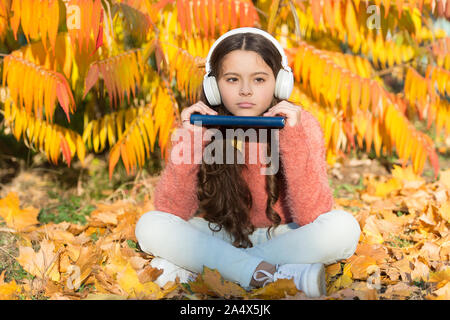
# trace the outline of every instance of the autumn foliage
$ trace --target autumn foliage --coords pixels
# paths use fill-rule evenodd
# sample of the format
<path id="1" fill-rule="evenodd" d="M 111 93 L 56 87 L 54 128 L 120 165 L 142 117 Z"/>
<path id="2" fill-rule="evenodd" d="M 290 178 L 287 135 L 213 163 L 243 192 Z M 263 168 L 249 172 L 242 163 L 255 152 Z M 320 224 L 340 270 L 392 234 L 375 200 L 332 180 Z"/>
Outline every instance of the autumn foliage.
<path id="1" fill-rule="evenodd" d="M 282 279 L 261 288 L 247 291 L 235 283 L 223 279 L 218 271 L 205 268 L 195 280 L 182 285 L 177 281 L 168 283 L 162 288 L 153 282 L 163 272 L 148 265 L 153 257 L 136 248 L 135 223 L 143 213 L 153 209 L 152 200 L 137 203 L 131 199 L 108 203 L 99 203 L 87 219 L 87 224 L 78 224 L 69 222 L 40 224 L 37 219 L 39 209 L 31 207 L 21 208 L 17 194 L 11 193 L 0 200 L 0 217 L 7 223 L 0 231 L 15 234 L 18 238 L 18 255 L 14 258 L 30 276 L 22 280 L 5 282 L 5 271 L 0 277 L 0 299 L 29 299 L 34 298 L 67 299 L 203 299 L 216 298 L 255 299 L 308 299 L 303 292 L 297 290 L 292 280 Z M 327 266 L 327 295 L 319 299 L 450 299 L 449 237 L 450 213 L 450 170 L 440 171 L 440 179 L 434 183 L 427 183 L 413 172 L 411 167 L 404 169 L 397 166 L 390 177 L 364 174 L 364 189 L 360 194 L 360 199 L 337 198 L 335 207 L 354 212 L 362 231 L 359 244 L 354 255 L 346 260 Z"/>
<path id="2" fill-rule="evenodd" d="M 357 1 L 203 0 L 199 1 L 181 0 L 128 0 L 112 1 L 54 0 L 40 1 L 0 0 L 0 38 L 11 48 L 3 58 L 2 82 L 5 90 L 0 107 L 3 117 L 1 130 L 13 136 L 34 151 L 44 153 L 52 164 L 62 160 L 70 166 L 75 156 L 83 163 L 86 154 L 107 152 L 111 176 L 118 165 L 123 165 L 129 174 L 135 174 L 156 151 L 166 160 L 172 131 L 179 122 L 180 110 L 199 98 L 204 71 L 204 60 L 214 40 L 221 34 L 233 28 L 246 26 L 259 27 L 272 33 L 284 46 L 295 75 L 295 91 L 290 99 L 315 115 L 324 130 L 328 164 L 332 164 L 352 150 L 359 148 L 378 157 L 396 154 L 404 165 L 412 164 L 415 173 L 421 173 L 428 161 L 437 177 L 439 166 L 436 144 L 442 148 L 442 143 L 450 134 L 449 78 L 450 74 L 449 39 L 443 30 L 430 28 L 436 17 L 449 18 L 449 3 L 435 0 L 405 1 Z M 416 119 L 426 122 L 427 130 L 433 125 L 436 135 L 433 139 L 415 126 Z"/>
<path id="3" fill-rule="evenodd" d="M 365 174 L 364 189 L 354 200 L 336 198 L 336 208 L 353 211 L 363 231 L 356 254 L 346 261 L 327 267 L 328 299 L 449 299 L 449 260 L 450 172 L 439 165 L 439 153 L 449 152 L 445 143 L 450 137 L 450 38 L 433 24 L 437 18 L 450 19 L 450 1 L 428 0 L 377 0 L 371 1 L 349 0 L 114 0 L 0 0 L 0 41 L 3 47 L 0 105 L 0 139 L 5 135 L 11 136 L 35 153 L 43 153 L 50 163 L 57 164 L 62 161 L 70 167 L 77 160 L 83 165 L 88 154 L 106 154 L 110 179 L 120 165 L 131 175 L 142 169 L 155 152 L 167 160 L 171 134 L 180 121 L 180 110 L 199 99 L 204 72 L 205 58 L 213 42 L 223 33 L 236 27 L 251 26 L 266 30 L 275 36 L 285 49 L 296 79 L 291 100 L 314 115 L 323 129 L 327 160 L 330 166 L 357 149 L 378 157 L 397 156 L 400 164 L 388 178 Z M 172 283 L 162 289 L 153 282 L 161 272 L 148 266 L 152 258 L 135 247 L 134 225 L 141 214 L 153 208 L 151 195 L 143 204 L 130 201 L 99 204 L 86 223 L 39 223 L 37 216 L 40 208 L 22 208 L 17 194 L 11 193 L 0 199 L 1 232 L 13 234 L 20 238 L 19 253 L 14 259 L 30 276 L 20 281 L 6 281 L 5 271 L 0 276 L 0 299 L 31 299 L 37 297 L 60 299 L 190 298 L 231 297 L 246 299 L 307 298 L 287 279 L 250 292 L 222 279 L 218 271 L 206 269 L 188 286 Z M 432 168 L 435 182 L 426 184 L 421 176 L 427 163 Z"/>

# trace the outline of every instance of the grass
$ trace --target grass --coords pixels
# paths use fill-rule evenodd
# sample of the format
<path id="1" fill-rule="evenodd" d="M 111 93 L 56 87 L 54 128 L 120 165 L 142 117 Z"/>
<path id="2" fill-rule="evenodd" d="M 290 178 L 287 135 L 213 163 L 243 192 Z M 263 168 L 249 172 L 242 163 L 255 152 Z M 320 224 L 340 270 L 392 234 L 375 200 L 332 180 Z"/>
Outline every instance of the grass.
<path id="1" fill-rule="evenodd" d="M 333 196 L 335 197 L 339 197 L 341 193 L 342 190 L 352 194 L 365 189 L 365 187 L 363 183 L 363 177 L 361 176 L 359 180 L 357 185 L 346 183 L 338 184 L 334 186 L 330 183 L 333 189 Z"/>
<path id="2" fill-rule="evenodd" d="M 62 165 L 52 171 L 62 171 L 45 190 L 48 203 L 38 205 L 40 209 L 38 217 L 39 222 L 43 224 L 65 222 L 83 224 L 87 223 L 86 218 L 95 208 L 95 203 L 105 200 L 113 201 L 132 196 L 135 201 L 141 201 L 148 191 L 145 186 L 141 190 L 137 187 L 145 179 L 160 173 L 161 165 L 156 158 L 150 160 L 142 172 L 135 176 L 127 176 L 123 167 L 118 165 L 110 181 L 108 174 L 107 162 L 101 156 L 94 156 L 84 168 L 76 170 L 74 165 L 70 170 Z M 34 279 L 32 275 L 25 271 L 15 259 L 19 253 L 18 247 L 20 239 L 18 235 L 7 232 L 0 232 L 0 274 L 5 270 L 5 282 L 14 280 L 19 283 L 25 279 Z M 333 190 L 333 195 L 337 197 L 342 194 L 348 197 L 352 197 L 364 188 L 362 176 L 357 184 L 343 183 L 334 185 L 330 178 L 330 185 Z M 384 243 L 393 247 L 403 248 L 413 246 L 415 242 L 394 236 Z M 390 167 L 398 160 L 395 156 L 386 155 L 382 160 Z M 438 154 L 440 163 L 450 163 L 449 153 L 444 155 Z M 139 250 L 137 243 L 131 240 L 127 240 L 128 246 L 134 250 Z M 435 173 L 427 167 L 423 174 L 428 177 L 432 177 Z M 90 237 L 96 242 L 99 237 L 99 233 L 93 232 Z M 36 295 L 31 298 L 41 300 L 47 298 L 42 295 Z M 351 211 L 357 211 L 361 208 L 351 206 L 346 208 Z M 398 211 L 394 212 L 399 216 L 407 213 Z M 423 283 L 417 282 L 415 286 L 422 287 Z M 0 227 L 6 226 L 0 218 Z M 82 285 L 78 290 L 86 290 Z M 77 189 L 77 184 L 81 185 L 81 189 Z M 34 244 L 33 248 L 36 250 L 38 245 Z"/>
<path id="3" fill-rule="evenodd" d="M 415 242 L 410 240 L 401 238 L 398 236 L 391 236 L 392 240 L 390 241 L 385 241 L 385 243 L 392 247 L 404 248 L 413 246 L 415 243 Z"/>
<path id="4" fill-rule="evenodd" d="M 51 222 L 58 223 L 66 221 L 67 222 L 81 224 L 87 224 L 86 216 L 89 216 L 91 212 L 95 209 L 95 206 L 90 204 L 83 204 L 85 200 L 80 196 L 70 195 L 67 200 L 63 198 L 58 194 L 51 190 L 47 193 L 49 193 L 50 198 L 57 199 L 57 204 L 50 207 L 46 207 L 39 210 L 38 220 L 42 223 L 47 223 Z"/>
<path id="5" fill-rule="evenodd" d="M 18 244 L 19 238 L 17 235 L 7 232 L 0 232 L 0 274 L 5 272 L 5 282 L 9 282 L 13 280 L 19 282 L 24 279 L 31 279 L 34 277 L 23 269 L 21 265 L 14 259 L 19 255 Z M 4 227 L 6 223 L 0 223 L 0 227 Z"/>
<path id="6" fill-rule="evenodd" d="M 118 165 L 110 181 L 106 160 L 99 156 L 88 159 L 86 167 L 79 169 L 74 164 L 71 168 L 67 168 L 62 165 L 51 167 L 45 164 L 41 165 L 37 164 L 29 168 L 25 165 L 23 170 L 33 173 L 37 180 L 46 181 L 45 187 L 37 188 L 32 181 L 26 181 L 29 185 L 25 186 L 18 183 L 14 186 L 20 191 L 21 207 L 32 206 L 39 209 L 38 220 L 41 224 L 68 222 L 82 225 L 87 223 L 87 218 L 96 207 L 96 203 L 103 201 L 114 201 L 131 197 L 137 201 L 142 200 L 149 191 L 144 181 L 149 177 L 159 174 L 161 167 L 157 160 L 157 155 L 135 176 L 128 176 L 123 167 Z M 22 283 L 24 279 L 31 279 L 35 278 L 25 270 L 16 260 L 19 254 L 20 235 L 9 232 L 0 232 L 0 274 L 4 272 L 6 283 L 14 280 L 18 283 Z M 44 200 L 37 202 L 30 195 L 42 194 Z M 137 244 L 129 239 L 128 246 L 134 250 L 138 250 Z M 100 236 L 99 232 L 94 232 L 90 236 L 94 242 L 98 240 Z M 30 298 L 38 300 L 48 299 L 41 294 L 36 294 Z M 35 251 L 39 250 L 39 243 L 32 241 L 32 246 Z M 0 217 L 0 227 L 7 227 L 5 222 Z M 88 289 L 81 286 L 78 290 Z M 29 193 L 26 189 L 34 191 Z M 16 175 L 22 173 L 17 171 Z"/>

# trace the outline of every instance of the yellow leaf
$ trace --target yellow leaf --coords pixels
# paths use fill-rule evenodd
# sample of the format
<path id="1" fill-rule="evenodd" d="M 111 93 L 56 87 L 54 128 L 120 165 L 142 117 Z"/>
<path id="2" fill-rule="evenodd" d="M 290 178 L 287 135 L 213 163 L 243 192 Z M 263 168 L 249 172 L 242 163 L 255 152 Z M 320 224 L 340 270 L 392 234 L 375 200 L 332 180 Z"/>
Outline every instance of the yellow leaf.
<path id="1" fill-rule="evenodd" d="M 392 178 L 387 181 L 388 182 L 383 182 L 376 184 L 376 188 L 375 195 L 379 197 L 385 197 L 389 195 L 392 191 L 398 190 L 402 188 L 402 183 L 396 178 Z"/>
<path id="2" fill-rule="evenodd" d="M 54 281 L 60 281 L 60 275 L 58 271 L 58 260 L 56 255 L 54 243 L 48 240 L 44 240 L 40 242 L 40 249 L 37 253 L 30 247 L 25 247 L 19 246 L 19 256 L 17 260 L 22 267 L 28 272 L 36 277 L 44 279 L 48 277 Z"/>
<path id="3" fill-rule="evenodd" d="M 280 279 L 276 281 L 268 284 L 260 288 L 253 290 L 249 295 L 250 298 L 259 299 L 281 299 L 286 297 L 286 295 L 295 295 L 298 291 L 292 279 Z"/>
<path id="4" fill-rule="evenodd" d="M 438 296 L 437 297 L 433 299 L 440 300 L 450 300 L 450 282 L 447 282 L 444 286 L 437 290 L 432 293 Z"/>
<path id="5" fill-rule="evenodd" d="M 439 213 L 444 220 L 448 223 L 450 223 L 450 200 L 447 200 L 439 209 Z"/>
<path id="6" fill-rule="evenodd" d="M 369 244 L 380 244 L 384 242 L 384 240 L 381 234 L 375 221 L 376 218 L 373 216 L 369 216 L 366 220 L 363 228 L 363 232 L 365 236 L 365 242 Z"/>
<path id="7" fill-rule="evenodd" d="M 376 261 L 374 258 L 366 256 L 353 256 L 348 260 L 350 264 L 350 269 L 354 279 L 361 279 L 363 280 L 367 278 L 371 270 L 370 271 L 370 266 L 376 266 Z"/>
<path id="8" fill-rule="evenodd" d="M 346 275 L 348 274 L 342 274 L 337 280 L 333 282 L 328 290 L 328 294 L 331 294 L 344 288 L 350 287 L 353 282 L 353 281 L 350 276 Z"/>
<path id="9" fill-rule="evenodd" d="M 326 274 L 328 278 L 334 277 L 336 275 L 341 271 L 341 265 L 340 263 L 337 263 L 330 265 L 326 267 Z"/>
<path id="10" fill-rule="evenodd" d="M 85 145 L 81 137 L 82 136 L 77 135 L 76 145 L 76 149 L 77 151 L 78 157 L 83 165 L 84 165 L 84 161 L 86 152 Z"/>
<path id="11" fill-rule="evenodd" d="M 100 139 L 99 132 L 100 130 L 99 125 L 99 121 L 94 121 L 92 131 L 92 137 L 94 149 L 95 152 L 99 152 L 100 144 Z"/>
<path id="12" fill-rule="evenodd" d="M 106 144 L 107 132 L 107 123 L 109 119 L 109 115 L 106 115 L 104 118 L 99 120 L 99 129 L 98 127 L 99 132 L 100 146 L 100 151 L 104 150 Z"/>
<path id="13" fill-rule="evenodd" d="M 446 169 L 448 170 L 442 171 L 440 173 L 440 177 L 439 182 L 444 185 L 443 186 L 449 190 L 450 190 L 450 169 Z"/>
<path id="14" fill-rule="evenodd" d="M 16 294 L 20 291 L 20 285 L 19 287 L 14 279 L 8 283 L 4 283 L 4 278 L 6 270 L 4 270 L 0 276 L 0 300 L 11 300 L 16 298 Z"/>
<path id="15" fill-rule="evenodd" d="M 402 183 L 404 188 L 418 188 L 425 183 L 425 180 L 420 176 L 414 172 L 412 166 L 407 166 L 406 168 L 402 168 L 402 167 L 398 165 L 394 165 L 392 171 L 392 176 Z"/>
<path id="16" fill-rule="evenodd" d="M 215 269 L 213 270 L 208 268 L 205 265 L 202 272 L 199 276 L 196 281 L 190 283 L 191 289 L 195 292 L 207 294 L 211 294 L 226 298 L 237 297 L 244 297 L 247 293 L 244 289 L 237 284 L 223 279 L 219 272 Z"/>
<path id="17" fill-rule="evenodd" d="M 432 282 L 437 282 L 446 281 L 450 282 L 450 267 L 447 267 L 446 269 L 436 272 L 431 272 L 430 275 L 429 281 Z"/>
<path id="18" fill-rule="evenodd" d="M 39 223 L 37 219 L 38 214 L 40 210 L 30 207 L 23 209 L 20 208 L 18 195 L 14 192 L 10 192 L 6 197 L 0 200 L 0 215 L 6 222 L 7 226 L 20 232 L 22 231 L 29 230 L 35 225 Z"/>
<path id="19" fill-rule="evenodd" d="M 164 293 L 158 285 L 153 282 L 147 282 L 143 284 L 139 281 L 138 275 L 129 262 L 128 262 L 124 270 L 117 274 L 117 281 L 121 288 L 126 291 L 129 295 L 129 297 L 137 298 L 141 298 L 160 299 L 164 296 Z"/>
<path id="20" fill-rule="evenodd" d="M 355 115 L 360 106 L 361 89 L 361 85 L 360 78 L 356 76 L 352 76 L 350 81 L 351 91 L 351 102 L 350 100 L 351 106 L 352 114 Z"/>
<path id="21" fill-rule="evenodd" d="M 370 102 L 370 84 L 369 79 L 364 79 L 362 83 L 361 102 L 361 109 L 365 112 L 368 110 Z"/>

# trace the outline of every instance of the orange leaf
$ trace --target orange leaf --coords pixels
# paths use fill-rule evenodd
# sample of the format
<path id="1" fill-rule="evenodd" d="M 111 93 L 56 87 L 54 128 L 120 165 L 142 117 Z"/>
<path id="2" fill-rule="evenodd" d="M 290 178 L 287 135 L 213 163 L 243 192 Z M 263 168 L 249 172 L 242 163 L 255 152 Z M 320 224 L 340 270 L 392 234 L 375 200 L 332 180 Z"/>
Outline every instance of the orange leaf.
<path id="1" fill-rule="evenodd" d="M 40 222 L 36 219 L 39 213 L 39 210 L 32 207 L 28 207 L 24 209 L 20 208 L 18 195 L 14 192 L 10 192 L 6 197 L 0 200 L 0 215 L 6 222 L 7 226 L 20 232 L 32 229 L 34 225 L 38 224 Z"/>
<path id="2" fill-rule="evenodd" d="M 219 272 L 215 269 L 210 269 L 204 265 L 202 273 L 199 276 L 195 282 L 190 283 L 191 288 L 195 293 L 196 289 L 201 289 L 203 293 L 210 292 L 216 295 L 227 299 L 232 297 L 237 298 L 246 296 L 247 292 L 243 288 L 236 284 L 232 282 L 223 279 Z"/>
<path id="3" fill-rule="evenodd" d="M 368 110 L 370 102 L 370 89 L 371 91 L 370 84 L 370 80 L 368 79 L 363 79 L 361 93 L 361 109 L 365 112 Z"/>
<path id="4" fill-rule="evenodd" d="M 322 9 L 322 2 L 320 1 L 311 1 L 310 4 L 314 22 L 315 24 L 315 29 L 318 30 L 320 24 L 320 20 Z"/>
<path id="5" fill-rule="evenodd" d="M 67 93 L 65 90 L 64 85 L 57 81 L 56 86 L 56 93 L 58 100 L 64 111 L 66 115 L 69 122 L 70 122 L 69 109 L 69 98 Z"/>
<path id="6" fill-rule="evenodd" d="M 44 279 L 48 277 L 54 281 L 60 281 L 60 274 L 58 270 L 58 256 L 55 252 L 55 247 L 54 243 L 45 239 L 40 242 L 40 249 L 37 253 L 30 247 L 25 247 L 19 246 L 19 256 L 16 261 L 28 272 L 33 275 L 39 278 Z"/>
<path id="7" fill-rule="evenodd" d="M 20 286 L 18 286 L 15 280 L 16 279 L 14 279 L 8 283 L 4 283 L 4 279 L 6 271 L 5 269 L 0 275 L 0 300 L 10 300 L 15 299 L 18 292 L 20 292 Z"/>
<path id="8" fill-rule="evenodd" d="M 352 114 L 355 115 L 357 110 L 357 108 L 358 110 L 360 105 L 361 85 L 360 78 L 356 76 L 352 76 L 350 82 L 351 80 L 351 102 Z"/>
<path id="9" fill-rule="evenodd" d="M 64 136 L 61 133 L 60 135 L 60 146 L 62 150 L 63 155 L 67 162 L 68 166 L 69 167 L 70 167 L 72 155 L 71 154 L 70 148 L 68 143 Z"/>
<path id="10" fill-rule="evenodd" d="M 97 81 L 99 76 L 99 70 L 98 65 L 97 63 L 93 63 L 90 67 L 86 77 L 85 80 L 85 89 L 83 95 L 83 99 L 84 99 L 86 95 Z"/>
<path id="11" fill-rule="evenodd" d="M 352 256 L 348 261 L 350 264 L 350 269 L 352 273 L 352 277 L 355 279 L 365 280 L 373 271 L 374 267 L 377 267 L 376 262 L 374 258 L 367 256 Z"/>
<path id="12" fill-rule="evenodd" d="M 253 290 L 248 296 L 255 299 L 280 299 L 284 298 L 288 295 L 294 296 L 298 291 L 292 279 L 281 279 L 270 283 L 260 288 Z"/>
<path id="13" fill-rule="evenodd" d="M 177 8 L 177 14 L 178 20 L 180 24 L 182 33 L 185 33 L 186 31 L 186 19 L 185 14 L 186 16 L 186 11 L 184 6 L 184 2 L 183 0 L 179 0 L 176 2 Z"/>

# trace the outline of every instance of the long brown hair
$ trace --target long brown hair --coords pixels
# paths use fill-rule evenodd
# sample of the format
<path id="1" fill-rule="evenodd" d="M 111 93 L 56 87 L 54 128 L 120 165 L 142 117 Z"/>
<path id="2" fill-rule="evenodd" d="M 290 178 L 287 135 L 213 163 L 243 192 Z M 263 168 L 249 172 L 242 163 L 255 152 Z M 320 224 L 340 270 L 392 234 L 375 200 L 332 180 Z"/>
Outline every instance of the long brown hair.
<path id="1" fill-rule="evenodd" d="M 233 238 L 233 246 L 245 248 L 254 246 L 248 236 L 256 229 L 251 222 L 249 213 L 252 206 L 252 197 L 248 186 L 241 174 L 243 169 L 247 167 L 246 163 L 241 164 L 237 163 L 236 156 L 233 164 L 207 164 L 202 161 L 198 175 L 198 185 L 197 194 L 200 212 L 204 213 L 204 217 L 209 223 L 209 228 L 213 231 L 220 231 L 223 227 Z M 221 41 L 216 47 L 210 58 L 211 71 L 209 75 L 219 78 L 224 56 L 234 50 L 251 50 L 260 55 L 273 72 L 276 77 L 281 67 L 281 55 L 274 45 L 262 35 L 251 33 L 243 33 L 230 36 Z M 280 215 L 274 210 L 273 206 L 279 197 L 281 167 L 275 175 L 266 175 L 266 190 L 268 195 L 266 215 L 272 224 L 268 231 L 269 238 L 271 228 L 279 225 L 281 221 Z M 216 106 L 211 106 L 208 102 L 202 89 L 201 100 L 221 115 L 232 115 L 223 104 Z M 271 153 L 270 134 L 268 134 L 267 145 L 267 155 Z M 225 127 L 215 127 L 225 137 Z M 271 104 L 268 108 L 277 104 L 280 100 L 274 97 Z M 223 156 L 226 152 L 226 141 L 223 145 Z M 218 227 L 214 230 L 210 223 L 215 223 Z"/>

